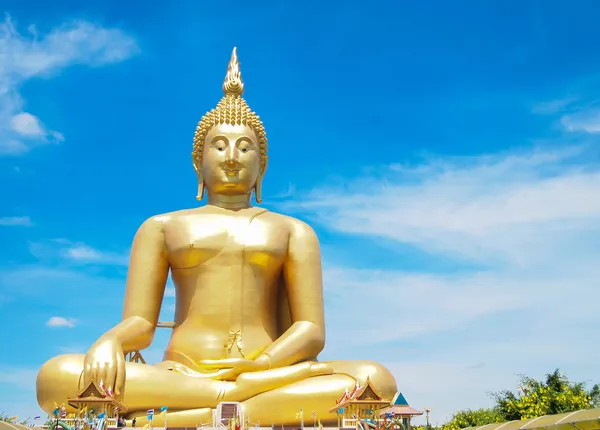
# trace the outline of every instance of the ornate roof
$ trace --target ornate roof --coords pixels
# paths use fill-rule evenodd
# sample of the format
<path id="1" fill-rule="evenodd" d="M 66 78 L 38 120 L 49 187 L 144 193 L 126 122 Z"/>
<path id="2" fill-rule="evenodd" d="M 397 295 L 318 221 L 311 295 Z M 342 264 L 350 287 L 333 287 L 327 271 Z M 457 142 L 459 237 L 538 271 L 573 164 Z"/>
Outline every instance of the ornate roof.
<path id="1" fill-rule="evenodd" d="M 407 400 L 405 398 L 401 392 L 397 392 L 393 399 L 391 403 L 395 406 L 407 406 L 408 404 Z"/>
<path id="2" fill-rule="evenodd" d="M 350 404 L 361 404 L 368 405 L 379 404 L 382 406 L 391 404 L 389 401 L 383 400 L 373 385 L 369 377 L 368 376 L 365 385 L 361 387 L 357 381 L 354 387 L 351 391 L 346 390 L 340 399 L 341 400 L 336 401 L 336 407 L 332 408 L 331 411 L 336 411 Z"/>
<path id="3" fill-rule="evenodd" d="M 389 407 L 379 412 L 381 416 L 391 414 L 391 415 L 408 416 L 416 416 L 423 415 L 423 412 L 410 407 L 406 399 L 401 392 L 397 392 L 392 401 Z"/>
<path id="4" fill-rule="evenodd" d="M 366 384 L 355 393 L 354 398 L 356 400 L 365 401 L 372 400 L 381 401 L 382 397 L 377 393 L 371 383 L 370 378 L 367 378 Z"/>
<path id="5" fill-rule="evenodd" d="M 106 397 L 106 396 L 103 390 L 101 390 L 99 386 L 93 381 L 78 395 L 78 398 L 90 398 L 88 397 L 102 398 Z"/>
<path id="6" fill-rule="evenodd" d="M 68 403 L 72 406 L 78 409 L 86 404 L 101 404 L 110 405 L 113 407 L 117 408 L 122 412 L 126 412 L 128 408 L 112 396 L 106 395 L 103 389 L 101 389 L 93 380 L 85 389 L 81 391 L 77 398 L 72 399 L 68 399 Z"/>

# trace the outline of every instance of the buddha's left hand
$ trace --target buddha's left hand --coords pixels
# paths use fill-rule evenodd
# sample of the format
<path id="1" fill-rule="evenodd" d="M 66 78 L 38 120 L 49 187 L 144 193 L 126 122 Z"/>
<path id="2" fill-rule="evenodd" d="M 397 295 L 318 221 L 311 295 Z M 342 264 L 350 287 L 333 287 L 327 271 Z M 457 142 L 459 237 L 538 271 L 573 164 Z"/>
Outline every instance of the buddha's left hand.
<path id="1" fill-rule="evenodd" d="M 236 363 L 234 367 L 223 372 L 218 375 L 217 379 L 222 380 L 236 380 L 238 376 L 244 373 L 263 371 L 268 370 L 270 366 L 268 359 L 259 356 L 256 360 L 241 360 Z"/>

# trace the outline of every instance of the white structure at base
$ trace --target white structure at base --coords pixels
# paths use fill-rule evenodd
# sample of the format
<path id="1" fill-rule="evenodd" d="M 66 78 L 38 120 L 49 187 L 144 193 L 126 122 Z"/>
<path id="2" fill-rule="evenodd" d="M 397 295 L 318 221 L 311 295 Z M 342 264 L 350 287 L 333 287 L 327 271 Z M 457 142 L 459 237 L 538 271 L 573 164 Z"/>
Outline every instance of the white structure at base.
<path id="1" fill-rule="evenodd" d="M 217 408 L 213 410 L 213 428 L 223 427 L 227 427 L 229 420 L 237 417 L 238 421 L 243 428 L 244 424 L 244 419 L 245 419 L 242 405 L 238 402 L 222 402 L 217 405 Z"/>

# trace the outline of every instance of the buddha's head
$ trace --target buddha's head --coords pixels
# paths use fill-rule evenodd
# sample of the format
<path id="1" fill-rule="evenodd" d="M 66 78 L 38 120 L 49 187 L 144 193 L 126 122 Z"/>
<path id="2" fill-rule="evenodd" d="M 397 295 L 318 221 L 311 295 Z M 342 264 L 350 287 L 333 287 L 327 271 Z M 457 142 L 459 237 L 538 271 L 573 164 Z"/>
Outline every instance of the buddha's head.
<path id="1" fill-rule="evenodd" d="M 209 194 L 234 195 L 251 194 L 254 189 L 256 201 L 260 204 L 262 180 L 267 168 L 267 139 L 263 125 L 258 115 L 251 110 L 242 96 L 244 88 L 235 48 L 234 48 L 223 87 L 224 96 L 213 110 L 209 112 L 199 121 L 194 138 L 193 164 L 198 177 L 198 200 L 202 199 L 206 188 Z"/>

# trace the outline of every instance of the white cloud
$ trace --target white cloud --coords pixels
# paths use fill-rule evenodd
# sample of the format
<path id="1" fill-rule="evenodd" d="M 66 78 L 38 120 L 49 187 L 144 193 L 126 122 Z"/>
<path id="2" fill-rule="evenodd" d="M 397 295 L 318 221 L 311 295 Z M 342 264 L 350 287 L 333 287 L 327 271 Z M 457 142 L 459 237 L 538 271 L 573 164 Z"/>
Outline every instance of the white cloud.
<path id="1" fill-rule="evenodd" d="M 105 28 L 97 24 L 85 21 L 72 21 L 44 33 L 31 26 L 25 34 L 19 31 L 8 15 L 0 25 L 0 56 L 2 60 L 0 67 L 0 155 L 18 155 L 28 152 L 35 144 L 59 142 L 64 139 L 63 135 L 59 132 L 48 129 L 37 116 L 24 110 L 25 103 L 19 92 L 21 85 L 29 79 L 36 77 L 46 77 L 72 65 L 80 65 L 98 66 L 123 61 L 138 52 L 137 44 L 133 37 L 116 28 Z"/>
<path id="2" fill-rule="evenodd" d="M 30 217 L 26 216 L 21 216 L 17 217 L 1 217 L 0 220 L 0 226 L 31 226 L 32 224 Z"/>
<path id="3" fill-rule="evenodd" d="M 110 252 L 102 252 L 82 243 L 73 243 L 62 250 L 61 254 L 66 258 L 75 261 L 85 263 L 92 263 L 127 266 L 129 259 L 128 254 L 121 254 Z"/>
<path id="4" fill-rule="evenodd" d="M 584 132 L 592 134 L 600 133 L 600 108 L 596 107 L 591 107 L 563 116 L 560 121 L 563 127 L 570 132 Z"/>
<path id="5" fill-rule="evenodd" d="M 347 182 L 337 187 L 319 188 L 307 194 L 303 200 L 285 205 L 290 208 L 303 211 L 334 230 L 351 233 L 375 235 L 414 245 L 428 251 L 457 254 L 467 259 L 488 261 L 492 258 L 523 264 L 544 263 L 556 250 L 547 247 L 548 243 L 565 245 L 580 239 L 577 235 L 584 231 L 598 232 L 597 221 L 600 216 L 600 169 L 592 165 L 580 165 L 582 155 L 576 149 L 563 151 L 514 155 L 430 160 L 427 164 L 415 168 L 398 165 L 377 169 L 380 175 Z"/>
<path id="6" fill-rule="evenodd" d="M 77 260 L 97 261 L 103 259 L 103 254 L 96 250 L 84 244 L 74 244 L 74 245 L 64 250 L 64 255 L 69 258 Z"/>
<path id="7" fill-rule="evenodd" d="M 48 260 L 57 258 L 77 264 L 93 264 L 112 265 L 127 266 L 129 258 L 128 254 L 124 253 L 106 252 L 98 250 L 82 242 L 75 242 L 65 239 L 55 239 L 47 242 L 33 242 L 29 244 L 29 249 L 32 255 L 40 259 Z"/>
<path id="8" fill-rule="evenodd" d="M 22 112 L 13 116 L 11 119 L 11 126 L 12 130 L 24 137 L 29 137 L 42 138 L 45 136 L 45 132 L 42 127 L 38 118 L 26 112 Z"/>
<path id="9" fill-rule="evenodd" d="M 579 309 L 579 315 L 576 319 L 593 322 L 600 319 L 595 313 L 593 302 L 581 303 L 581 297 L 600 297 L 595 290 L 596 279 L 600 276 L 600 269 L 592 268 L 579 272 L 577 286 L 572 286 L 572 273 L 558 275 L 555 271 L 548 276 L 535 276 L 530 273 L 508 269 L 444 274 L 405 273 L 390 270 L 356 269 L 337 267 L 326 267 L 324 274 L 326 297 L 332 301 L 328 306 L 327 320 L 330 339 L 344 339 L 345 345 L 384 345 L 389 342 L 410 340 L 424 335 L 464 329 L 469 325 L 493 316 L 530 312 L 523 322 L 538 314 L 544 319 L 547 315 L 546 309 L 560 306 Z M 349 318 L 343 310 L 381 310 L 376 319 Z M 347 338 L 346 332 L 361 332 L 360 336 Z M 565 298 L 565 291 L 568 286 L 574 293 Z M 336 349 L 344 346 L 334 344 Z M 382 326 L 390 329 L 382 330 Z"/>
<path id="10" fill-rule="evenodd" d="M 540 115 L 550 115 L 559 113 L 564 111 L 567 109 L 580 99 L 578 97 L 573 95 L 562 98 L 538 103 L 533 106 L 532 113 Z"/>
<path id="11" fill-rule="evenodd" d="M 550 115 L 559 119 L 560 126 L 567 132 L 581 132 L 591 134 L 600 133 L 600 100 L 596 98 L 590 97 L 585 98 L 580 96 L 568 96 L 562 98 L 537 104 L 533 107 L 532 112 L 539 115 Z M 586 92 L 596 94 L 597 79 L 594 79 L 594 85 Z"/>
<path id="12" fill-rule="evenodd" d="M 584 381 L 593 377 L 600 369 L 591 359 L 600 351 L 589 340 L 599 335 L 600 317 L 597 312 L 600 247 L 600 166 L 592 154 L 579 147 L 560 150 L 484 156 L 436 158 L 414 166 L 394 165 L 369 169 L 361 178 L 315 188 L 283 206 L 317 223 L 342 234 L 357 235 L 380 246 L 388 258 L 379 267 L 361 268 L 325 264 L 324 272 L 328 342 L 326 359 L 367 358 L 387 362 L 397 378 L 401 390 L 417 408 L 431 407 L 434 421 L 441 422 L 455 410 L 489 405 L 488 391 L 514 388 L 510 383 L 513 374 L 524 373 L 540 377 L 558 366 Z M 405 269 L 400 255 L 394 257 L 394 245 L 421 250 L 427 260 L 422 271 Z M 439 271 L 430 269 L 442 261 L 445 268 Z M 331 261 L 331 247 L 325 247 Z"/>
<path id="13" fill-rule="evenodd" d="M 75 326 L 75 320 L 71 318 L 67 318 L 55 316 L 49 319 L 46 323 L 47 326 L 52 327 L 66 327 L 71 328 Z"/>

